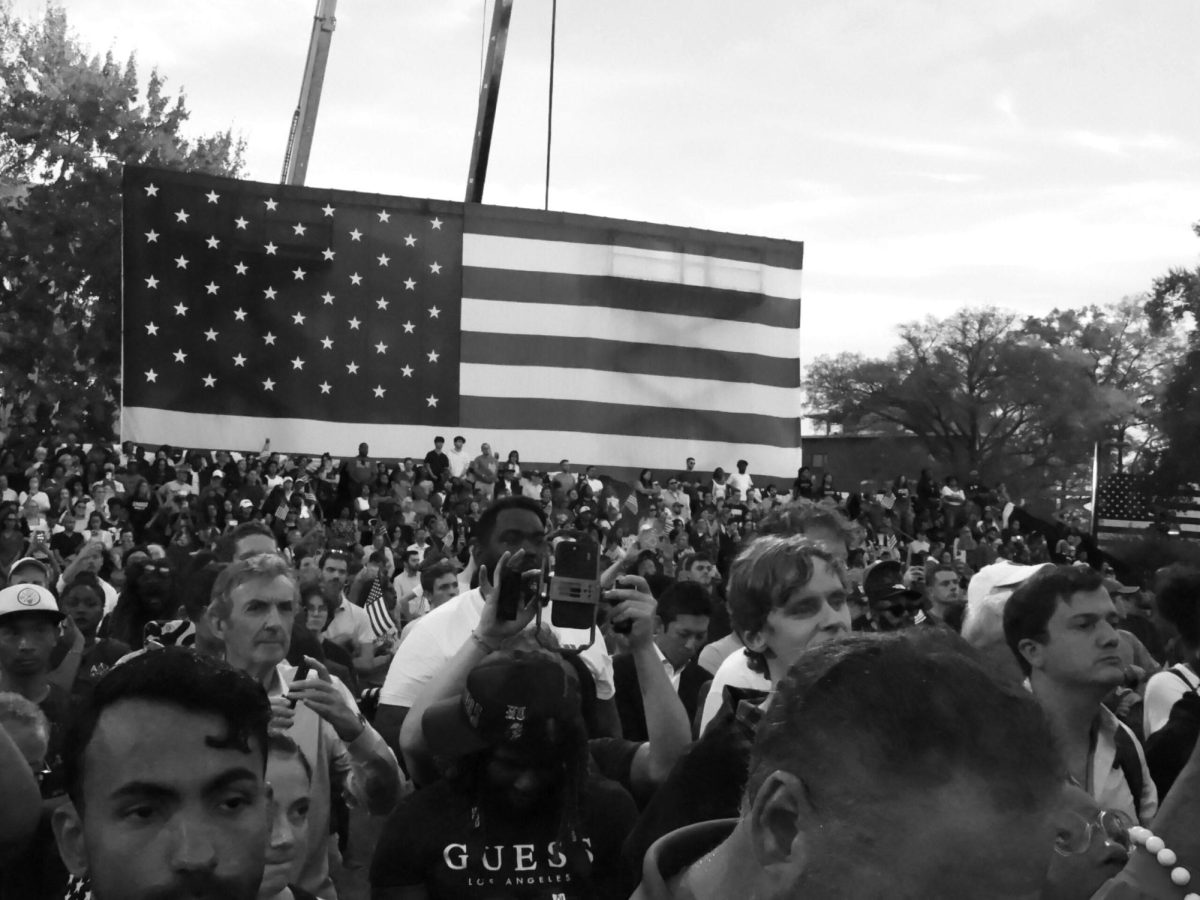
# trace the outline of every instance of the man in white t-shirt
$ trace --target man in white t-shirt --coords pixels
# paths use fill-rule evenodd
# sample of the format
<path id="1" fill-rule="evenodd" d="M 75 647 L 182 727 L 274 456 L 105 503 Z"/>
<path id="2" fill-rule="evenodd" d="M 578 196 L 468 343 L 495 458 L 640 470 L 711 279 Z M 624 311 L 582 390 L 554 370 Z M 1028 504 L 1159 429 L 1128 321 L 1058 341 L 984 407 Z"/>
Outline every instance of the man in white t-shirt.
<path id="1" fill-rule="evenodd" d="M 452 478 L 459 479 L 463 478 L 466 473 L 471 462 L 471 458 L 464 448 L 466 441 L 465 436 L 457 435 L 453 441 L 453 448 L 446 453 L 449 463 L 449 473 Z"/>
<path id="2" fill-rule="evenodd" d="M 470 637 L 479 620 L 484 603 L 480 590 L 476 587 L 455 597 L 413 623 L 393 659 L 380 695 L 376 724 L 390 746 L 395 747 L 402 722 L 420 692 Z M 523 497 L 510 496 L 501 499 L 488 508 L 477 525 L 482 565 L 492 571 L 504 553 L 526 552 L 526 566 L 539 566 L 546 552 L 544 511 L 539 504 Z M 598 717 L 616 733 L 612 661 L 603 640 L 597 632 L 596 639 L 581 655 L 596 683 Z M 552 627 L 564 646 L 578 646 L 588 641 L 590 633 Z M 543 612 L 542 623 L 548 623 L 551 611 L 549 606 Z"/>
<path id="3" fill-rule="evenodd" d="M 747 471 L 748 467 L 748 461 L 744 459 L 737 460 L 737 472 L 729 475 L 727 481 L 727 486 L 738 490 L 743 499 L 748 497 L 749 493 L 753 486 L 753 480 Z"/>

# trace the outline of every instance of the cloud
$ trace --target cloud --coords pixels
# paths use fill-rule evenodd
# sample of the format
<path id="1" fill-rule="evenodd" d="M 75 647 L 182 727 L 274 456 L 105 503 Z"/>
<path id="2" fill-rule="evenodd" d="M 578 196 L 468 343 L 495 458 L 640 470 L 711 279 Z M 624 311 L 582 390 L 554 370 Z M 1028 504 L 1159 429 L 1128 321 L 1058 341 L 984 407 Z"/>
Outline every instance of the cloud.
<path id="1" fill-rule="evenodd" d="M 1004 160 L 1006 156 L 994 150 L 964 143 L 912 138 L 893 135 L 879 135 L 843 132 L 826 134 L 827 139 L 866 148 L 920 157 L 991 162 Z"/>
<path id="2" fill-rule="evenodd" d="M 1087 130 L 1073 130 L 1062 133 L 1059 139 L 1068 144 L 1081 147 L 1114 156 L 1125 156 L 1132 152 L 1160 152 L 1176 154 L 1190 153 L 1190 149 L 1186 143 L 1174 137 L 1157 133 L 1148 133 L 1138 136 L 1103 134 Z"/>
<path id="3" fill-rule="evenodd" d="M 926 172 L 917 172 L 915 177 L 951 184 L 970 184 L 979 182 L 983 179 L 982 175 L 975 173 Z"/>
<path id="4" fill-rule="evenodd" d="M 994 100 L 994 107 L 998 111 L 1012 124 L 1018 126 L 1022 124 L 1015 111 L 1014 99 L 1011 91 L 1005 90 L 1000 93 Z"/>

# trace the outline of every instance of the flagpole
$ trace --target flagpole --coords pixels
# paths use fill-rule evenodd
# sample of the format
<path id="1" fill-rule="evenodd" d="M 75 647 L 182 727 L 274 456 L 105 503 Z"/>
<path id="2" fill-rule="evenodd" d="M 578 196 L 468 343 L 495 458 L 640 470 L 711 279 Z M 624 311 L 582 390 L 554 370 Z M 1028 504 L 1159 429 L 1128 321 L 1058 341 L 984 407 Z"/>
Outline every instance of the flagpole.
<path id="1" fill-rule="evenodd" d="M 550 44 L 549 88 L 548 99 L 546 156 L 545 177 L 544 209 L 548 210 L 549 187 L 550 183 L 552 126 L 556 38 L 557 0 L 552 0 L 552 18 Z"/>
<path id="2" fill-rule="evenodd" d="M 1091 492 L 1090 526 L 1089 531 L 1093 538 L 1096 536 L 1097 519 L 1098 486 L 1099 474 L 1099 463 L 1100 441 L 1094 441 Z"/>

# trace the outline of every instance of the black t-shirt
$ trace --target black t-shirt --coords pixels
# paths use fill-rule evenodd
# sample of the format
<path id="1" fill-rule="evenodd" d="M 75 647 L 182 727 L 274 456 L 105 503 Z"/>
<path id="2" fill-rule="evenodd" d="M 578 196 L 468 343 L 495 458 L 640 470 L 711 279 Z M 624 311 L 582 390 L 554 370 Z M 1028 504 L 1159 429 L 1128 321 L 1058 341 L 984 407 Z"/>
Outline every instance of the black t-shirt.
<path id="1" fill-rule="evenodd" d="M 433 475 L 435 479 L 440 477 L 445 470 L 449 468 L 449 460 L 447 455 L 443 451 L 435 450 L 430 450 L 423 459 Z"/>
<path id="2" fill-rule="evenodd" d="M 50 547 L 64 560 L 68 560 L 77 553 L 84 541 L 83 534 L 72 529 L 53 534 L 50 539 Z"/>
<path id="3" fill-rule="evenodd" d="M 627 896 L 616 886 L 617 860 L 623 835 L 629 832 L 637 814 L 632 800 L 620 786 L 604 779 L 589 777 L 583 790 L 581 835 L 590 865 L 590 874 L 576 871 L 555 839 L 558 827 L 557 817 L 501 819 L 496 813 L 485 814 L 481 831 L 472 829 L 472 798 L 444 780 L 405 798 L 390 816 L 377 843 L 370 873 L 372 889 L 424 885 L 431 900 L 613 900 Z"/>

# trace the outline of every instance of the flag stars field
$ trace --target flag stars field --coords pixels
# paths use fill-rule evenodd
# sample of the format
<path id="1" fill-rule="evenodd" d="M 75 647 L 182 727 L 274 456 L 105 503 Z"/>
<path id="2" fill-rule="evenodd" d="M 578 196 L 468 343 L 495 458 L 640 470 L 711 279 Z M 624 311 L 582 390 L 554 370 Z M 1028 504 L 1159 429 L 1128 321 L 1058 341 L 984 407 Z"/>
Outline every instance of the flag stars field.
<path id="1" fill-rule="evenodd" d="M 453 421 L 454 404 L 447 401 L 446 392 L 458 393 L 457 332 L 463 292 L 456 255 L 461 253 L 462 215 L 444 215 L 425 201 L 401 200 L 385 209 L 348 193 L 265 185 L 153 170 L 130 167 L 125 176 L 135 181 L 126 191 L 125 256 L 138 290 L 127 291 L 125 332 L 135 328 L 144 371 L 171 371 L 172 377 L 140 380 L 127 387 L 126 405 L 177 411 L 200 410 L 217 422 L 230 415 L 261 419 L 286 415 L 300 419 L 391 422 L 411 416 L 441 425 Z M 178 301 L 166 326 L 153 297 L 162 292 Z M 414 303 L 401 318 L 392 317 L 398 289 Z M 293 397 L 306 392 L 308 407 L 294 410 Z M 427 311 L 421 329 L 415 328 L 421 309 Z M 214 359 L 208 343 L 224 350 Z M 404 340 L 403 355 L 397 360 L 398 340 Z M 422 282 L 415 276 L 425 270 L 432 276 Z"/>

